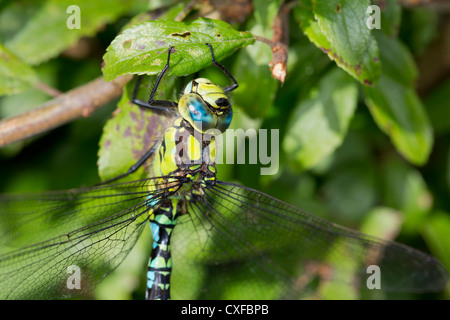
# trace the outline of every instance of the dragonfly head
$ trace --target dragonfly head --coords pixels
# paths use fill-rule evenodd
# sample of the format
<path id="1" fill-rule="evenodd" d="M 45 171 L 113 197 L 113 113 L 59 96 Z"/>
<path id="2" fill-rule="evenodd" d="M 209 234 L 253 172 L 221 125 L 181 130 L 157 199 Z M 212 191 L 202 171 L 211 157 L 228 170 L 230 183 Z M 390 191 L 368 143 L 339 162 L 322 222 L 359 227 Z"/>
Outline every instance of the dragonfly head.
<path id="1" fill-rule="evenodd" d="M 199 132 L 204 133 L 208 130 L 213 129 L 217 129 L 221 132 L 224 132 L 230 125 L 232 118 L 232 108 L 228 98 L 221 87 L 204 78 L 198 78 L 191 81 L 186 87 L 184 91 L 184 95 L 180 98 L 178 105 L 178 109 L 182 117 L 191 124 L 192 127 Z"/>

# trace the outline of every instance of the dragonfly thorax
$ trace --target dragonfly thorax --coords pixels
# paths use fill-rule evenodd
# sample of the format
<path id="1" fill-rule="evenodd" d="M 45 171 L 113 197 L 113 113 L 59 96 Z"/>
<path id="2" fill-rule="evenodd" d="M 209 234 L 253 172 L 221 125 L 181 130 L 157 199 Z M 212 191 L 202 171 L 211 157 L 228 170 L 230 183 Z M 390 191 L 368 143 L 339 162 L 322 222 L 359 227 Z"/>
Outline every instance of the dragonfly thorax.
<path id="1" fill-rule="evenodd" d="M 166 129 L 159 150 L 158 154 L 154 162 L 154 169 L 157 176 L 163 176 L 172 175 L 183 177 L 189 180 L 201 180 L 210 181 L 215 179 L 216 167 L 215 169 L 216 153 L 216 147 L 215 136 L 199 132 L 192 128 L 188 122 L 182 118 L 178 118 L 174 122 L 172 126 Z"/>
<path id="2" fill-rule="evenodd" d="M 228 98 L 221 87 L 204 78 L 198 78 L 191 81 L 186 87 L 183 95 L 178 103 L 178 109 L 182 117 L 197 131 L 203 133 L 215 129 L 224 132 L 230 125 L 232 118 L 232 108 Z"/>

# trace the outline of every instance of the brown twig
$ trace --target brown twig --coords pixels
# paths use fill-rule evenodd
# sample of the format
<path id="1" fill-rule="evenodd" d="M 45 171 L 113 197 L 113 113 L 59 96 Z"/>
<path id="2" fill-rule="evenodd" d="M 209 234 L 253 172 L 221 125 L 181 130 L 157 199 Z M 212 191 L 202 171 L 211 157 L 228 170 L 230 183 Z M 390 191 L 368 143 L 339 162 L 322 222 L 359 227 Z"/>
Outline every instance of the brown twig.
<path id="1" fill-rule="evenodd" d="M 276 44 L 272 48 L 272 61 L 268 64 L 271 66 L 272 76 L 277 79 L 284 83 L 286 77 L 287 71 L 288 48 L 289 44 L 289 16 L 290 6 L 288 3 L 284 3 L 280 8 L 277 16 L 274 21 L 273 26 L 273 36 L 272 41 Z"/>
<path id="2" fill-rule="evenodd" d="M 274 78 L 280 80 L 283 84 L 287 73 L 287 46 L 282 43 L 273 41 L 262 36 L 254 35 L 255 40 L 265 43 L 271 47 L 272 51 L 272 61 L 269 62 L 269 66 L 271 67 L 272 75 Z"/>
<path id="3" fill-rule="evenodd" d="M 290 2 L 284 3 L 280 8 L 279 12 L 274 21 L 273 28 L 273 36 L 272 40 L 268 39 L 264 37 L 255 35 L 255 40 L 263 42 L 269 45 L 272 50 L 272 60 L 269 64 L 274 78 L 279 80 L 284 83 L 287 73 L 288 46 L 289 44 L 289 12 L 292 7 Z"/>
<path id="4" fill-rule="evenodd" d="M 85 117 L 89 116 L 92 112 L 120 95 L 123 87 L 133 76 L 128 75 L 119 77 L 111 82 L 106 82 L 100 77 L 86 84 L 59 96 L 30 111 L 11 118 L 0 121 L 0 147 L 15 142 L 31 137 L 49 130 L 73 120 L 81 116 Z"/>

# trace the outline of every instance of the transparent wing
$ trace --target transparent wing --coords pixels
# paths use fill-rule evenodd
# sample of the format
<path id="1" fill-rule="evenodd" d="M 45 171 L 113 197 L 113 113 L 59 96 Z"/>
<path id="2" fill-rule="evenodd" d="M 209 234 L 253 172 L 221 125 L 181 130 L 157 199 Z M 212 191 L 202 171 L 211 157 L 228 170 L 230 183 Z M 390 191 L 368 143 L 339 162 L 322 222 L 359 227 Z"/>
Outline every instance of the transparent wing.
<path id="1" fill-rule="evenodd" d="M 175 228 L 172 243 L 174 253 L 173 298 L 236 299 L 276 299 L 321 298 L 314 294 L 335 283 L 348 287 L 355 292 L 354 298 L 362 297 L 369 292 L 367 283 L 377 283 L 372 275 L 379 274 L 379 292 L 418 292 L 441 291 L 447 283 L 447 271 L 432 257 L 414 249 L 394 242 L 381 240 L 331 223 L 257 191 L 233 184 L 218 182 L 214 187 L 206 190 L 202 201 L 188 203 L 189 216 L 183 219 L 187 222 Z M 372 265 L 379 268 L 374 274 Z M 190 263 L 189 269 L 182 268 Z"/>
<path id="2" fill-rule="evenodd" d="M 214 188 L 207 189 L 202 201 L 186 202 L 188 214 L 181 217 L 172 239 L 174 270 L 172 278 L 173 298 L 225 298 L 246 299 L 307 298 L 325 283 L 336 281 L 359 291 L 367 290 L 366 282 L 368 278 L 367 266 L 377 265 L 381 273 L 381 290 L 415 292 L 442 290 L 447 280 L 447 271 L 431 257 L 418 251 L 393 242 L 380 240 L 335 225 L 254 190 L 219 181 Z M 53 193 L 0 196 L 0 298 L 57 298 L 77 295 L 89 291 L 121 262 L 133 246 L 147 219 L 147 202 L 164 198 L 166 185 L 155 186 L 155 180 L 149 179 L 135 182 Z M 81 290 L 68 289 L 69 266 L 78 266 L 81 271 Z M 149 185 L 154 185 L 157 191 L 150 191 Z"/>
<path id="3" fill-rule="evenodd" d="M 57 192 L 49 192 L 0 196 L 0 299 L 48 299 L 75 296 L 90 291 L 104 278 L 121 263 L 136 242 L 148 217 L 148 201 L 161 199 L 164 195 L 165 185 L 158 186 L 155 178 L 140 181 Z M 75 287 L 76 281 L 71 276 L 75 275 L 74 266 L 79 270 L 80 289 Z M 150 191 L 149 185 L 156 187 L 157 191 Z"/>

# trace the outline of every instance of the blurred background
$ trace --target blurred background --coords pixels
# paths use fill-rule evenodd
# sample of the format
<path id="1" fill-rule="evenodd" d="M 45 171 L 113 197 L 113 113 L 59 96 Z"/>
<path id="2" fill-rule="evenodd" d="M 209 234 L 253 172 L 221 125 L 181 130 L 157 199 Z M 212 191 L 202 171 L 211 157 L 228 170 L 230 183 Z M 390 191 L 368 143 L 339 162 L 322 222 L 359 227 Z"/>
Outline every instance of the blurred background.
<path id="1" fill-rule="evenodd" d="M 261 191 L 338 224 L 387 239 L 391 239 L 432 254 L 450 271 L 450 6 L 444 1 L 430 1 L 423 5 L 416 1 L 371 1 L 382 8 L 382 30 L 376 35 L 381 57 L 391 69 L 382 69 L 383 86 L 367 88 L 344 71 L 309 39 L 301 22 L 309 1 L 291 1 L 232 0 L 224 1 L 207 0 L 196 2 L 190 14 L 225 20 L 238 30 L 247 30 L 270 39 L 273 35 L 273 23 L 282 5 L 288 5 L 289 51 L 286 80 L 283 84 L 272 77 L 268 64 L 272 58 L 270 47 L 260 42 L 240 50 L 223 62 L 241 85 L 230 96 L 235 111 L 232 128 L 279 129 L 279 170 L 273 175 L 260 175 L 260 168 L 268 165 L 218 165 L 219 179 L 238 183 Z M 92 4 L 80 30 L 70 36 L 65 28 L 56 29 L 51 25 L 67 19 L 67 13 L 56 10 L 77 3 L 82 7 L 88 1 L 54 1 L 18 0 L 0 2 L 0 43 L 33 68 L 42 83 L 61 92 L 65 92 L 101 76 L 102 57 L 111 41 L 132 18 L 144 12 L 160 13 L 175 8 L 183 9 L 190 1 L 97 1 Z M 100 181 L 97 165 L 99 144 L 103 128 L 118 105 L 116 99 L 90 115 L 35 137 L 0 148 L 0 192 L 15 192 L 66 189 L 92 185 Z M 144 299 L 146 265 L 150 248 L 150 233 L 146 230 L 139 242 L 122 265 L 87 298 L 104 299 Z M 31 110 L 54 97 L 34 87 L 4 94 L 0 99 L 0 118 L 4 119 Z M 229 81 L 213 67 L 201 71 L 200 75 L 224 85 Z M 406 297 L 422 299 L 449 299 L 449 287 L 443 293 Z M 403 72 L 409 80 L 398 90 L 390 81 Z M 330 114 L 337 119 L 337 128 L 327 125 Z M 237 146 L 248 151 L 248 144 Z M 380 100 L 384 108 L 376 108 Z"/>

